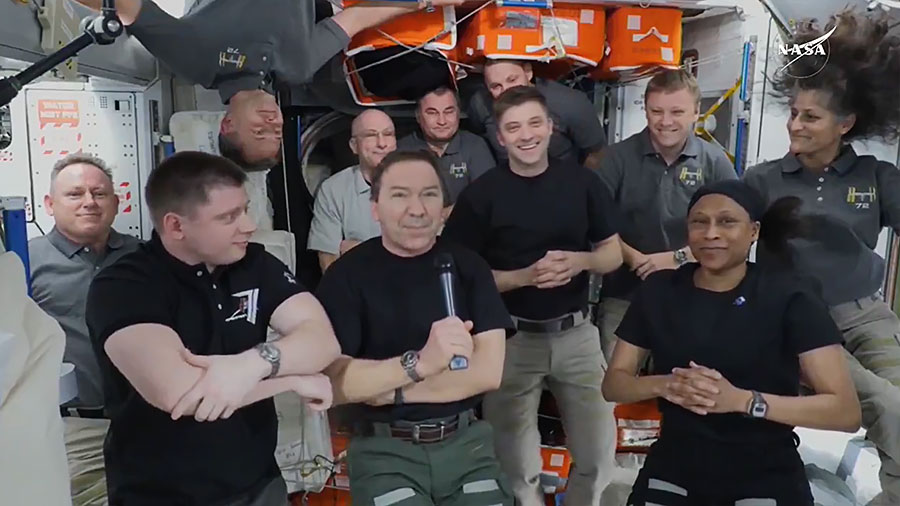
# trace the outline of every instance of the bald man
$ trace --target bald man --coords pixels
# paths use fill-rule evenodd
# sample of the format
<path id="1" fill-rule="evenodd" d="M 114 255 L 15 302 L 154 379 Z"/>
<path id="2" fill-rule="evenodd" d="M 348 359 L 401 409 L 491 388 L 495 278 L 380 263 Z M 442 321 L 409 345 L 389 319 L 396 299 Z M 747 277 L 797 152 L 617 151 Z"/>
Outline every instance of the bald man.
<path id="1" fill-rule="evenodd" d="M 374 220 L 370 198 L 370 184 L 373 171 L 386 155 L 396 149 L 395 127 L 390 117 L 380 110 L 372 109 L 359 114 L 353 121 L 349 143 L 351 149 L 358 157 L 359 163 L 342 170 L 323 181 L 316 194 L 313 217 L 308 242 L 308 248 L 318 253 L 319 263 L 323 272 L 341 255 L 363 241 L 381 235 L 380 225 Z"/>

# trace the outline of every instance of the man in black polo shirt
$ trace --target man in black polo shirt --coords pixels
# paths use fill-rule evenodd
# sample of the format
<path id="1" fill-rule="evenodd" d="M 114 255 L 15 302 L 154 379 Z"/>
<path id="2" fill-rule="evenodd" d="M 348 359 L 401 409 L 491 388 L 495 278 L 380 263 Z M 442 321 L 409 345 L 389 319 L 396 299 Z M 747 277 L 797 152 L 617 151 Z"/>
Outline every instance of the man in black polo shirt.
<path id="1" fill-rule="evenodd" d="M 345 48 L 353 36 L 364 29 L 374 27 L 392 18 L 429 6 L 460 5 L 464 0 L 425 0 L 394 5 L 350 7 L 317 23 L 316 2 L 312 0 L 269 0 L 260 3 L 243 0 L 214 0 L 181 19 L 169 15 L 152 0 L 115 0 L 117 11 L 129 34 L 134 36 L 157 58 L 177 75 L 209 89 L 217 89 L 229 110 L 221 123 L 220 152 L 247 168 L 269 168 L 281 161 L 280 152 L 283 123 L 282 113 L 274 95 L 274 86 L 309 83 L 318 69 Z M 98 11 L 103 0 L 76 0 Z"/>
<path id="2" fill-rule="evenodd" d="M 387 155 L 372 175 L 373 210 L 382 228 L 382 236 L 366 241 L 338 259 L 325 273 L 316 293 L 334 323 L 343 354 L 329 369 L 337 402 L 351 404 L 355 433 L 348 450 L 351 493 L 355 505 L 424 504 L 471 506 L 512 505 L 512 498 L 495 457 L 490 425 L 476 419 L 473 411 L 484 392 L 498 388 L 503 367 L 505 341 L 513 327 L 486 263 L 472 251 L 437 238 L 448 193 L 439 174 L 439 161 L 429 152 L 395 152 Z M 448 316 L 436 262 L 446 258 L 454 277 L 452 290 L 456 316 Z M 455 354 L 468 359 L 468 368 L 452 370 L 448 367 Z"/>
<path id="3" fill-rule="evenodd" d="M 102 271 L 93 281 L 88 296 L 86 320 L 103 375 L 110 426 L 104 449 L 110 504 L 114 506 L 170 505 L 285 506 L 288 495 L 274 457 L 278 424 L 271 396 L 292 389 L 322 410 L 330 405 L 330 383 L 320 372 L 337 357 L 340 351 L 325 312 L 314 298 L 300 286 L 286 266 L 257 244 L 247 242 L 256 228 L 247 213 L 246 176 L 239 166 L 219 156 L 185 151 L 168 158 L 149 177 L 145 196 L 156 230 L 151 241 Z M 284 337 L 273 343 L 265 343 L 269 326 Z"/>
<path id="4" fill-rule="evenodd" d="M 519 332 L 508 342 L 502 387 L 485 398 L 485 417 L 496 429 L 496 451 L 520 504 L 524 506 L 543 505 L 539 479 L 542 470 L 537 415 L 543 384 L 548 384 L 560 408 L 569 448 L 576 466 L 568 481 L 566 505 L 597 505 L 614 465 L 616 431 L 612 405 L 604 400 L 600 390 L 605 367 L 598 331 L 588 319 L 588 272 L 608 273 L 622 264 L 620 245 L 612 219 L 614 208 L 600 179 L 590 170 L 575 163 L 549 159 L 548 149 L 553 127 L 543 95 L 537 88 L 518 86 L 506 91 L 495 100 L 494 111 L 499 141 L 509 153 L 509 161 L 479 178 L 462 191 L 442 235 L 473 249 L 486 259 Z"/>

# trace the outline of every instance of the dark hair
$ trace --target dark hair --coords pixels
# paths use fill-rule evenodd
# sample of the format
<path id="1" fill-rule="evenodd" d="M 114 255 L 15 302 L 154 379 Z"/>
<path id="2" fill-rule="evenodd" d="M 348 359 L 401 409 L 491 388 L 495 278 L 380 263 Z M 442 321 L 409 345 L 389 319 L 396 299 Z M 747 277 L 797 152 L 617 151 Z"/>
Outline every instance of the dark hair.
<path id="1" fill-rule="evenodd" d="M 390 167 L 398 163 L 416 161 L 425 162 L 433 169 L 438 179 L 442 195 L 442 201 L 444 206 L 449 205 L 449 193 L 445 181 L 441 175 L 440 163 L 438 158 L 429 150 L 422 149 L 420 150 L 396 150 L 386 155 L 379 164 L 375 167 L 371 176 L 371 189 L 370 200 L 377 202 L 381 188 L 381 183 L 384 175 Z"/>
<path id="2" fill-rule="evenodd" d="M 798 91 L 807 90 L 824 91 L 829 97 L 828 109 L 839 116 L 856 114 L 856 122 L 844 137 L 845 141 L 869 138 L 879 138 L 889 142 L 900 137 L 900 94 L 897 89 L 897 80 L 900 75 L 900 38 L 888 34 L 890 20 L 885 16 L 864 16 L 849 9 L 833 15 L 823 29 L 819 28 L 814 20 L 807 20 L 799 24 L 788 42 L 788 46 L 808 42 L 826 34 L 837 25 L 836 31 L 827 40 L 827 55 L 818 57 L 812 56 L 800 57 L 782 72 L 777 72 L 773 78 L 774 95 L 783 99 L 792 99 Z M 784 59 L 784 64 L 788 64 L 798 56 L 789 53 Z"/>
<path id="3" fill-rule="evenodd" d="M 218 136 L 218 146 L 220 155 L 233 162 L 247 172 L 261 171 L 270 169 L 276 165 L 281 161 L 279 157 L 268 158 L 255 162 L 249 162 L 245 157 L 240 145 L 225 134 L 220 132 Z"/>
<path id="4" fill-rule="evenodd" d="M 247 175 L 237 164 L 221 156 L 195 151 L 183 151 L 175 154 L 166 159 L 154 170 L 150 173 L 145 190 L 145 198 L 154 224 L 160 225 L 163 217 L 168 213 L 173 212 L 183 215 L 190 214 L 197 206 L 208 202 L 209 190 L 220 186 L 235 187 L 242 186 L 247 180 Z"/>
<path id="5" fill-rule="evenodd" d="M 775 201 L 767 207 L 764 198 L 755 188 L 740 180 L 722 180 L 705 185 L 696 191 L 692 197 L 688 206 L 688 213 L 703 196 L 714 194 L 724 195 L 734 201 L 747 212 L 751 220 L 760 222 L 759 243 L 764 250 L 775 257 L 785 265 L 791 265 L 791 258 L 788 243 L 789 239 L 808 236 L 810 229 L 809 222 L 799 213 L 803 201 L 795 196 L 786 196 Z"/>
<path id="6" fill-rule="evenodd" d="M 697 80 L 691 74 L 684 70 L 680 69 L 664 69 L 653 75 L 646 87 L 644 96 L 645 102 L 647 98 L 651 93 L 662 92 L 672 93 L 686 88 L 694 98 L 697 105 L 699 106 L 701 99 L 701 92 Z"/>
<path id="7" fill-rule="evenodd" d="M 538 102 L 547 113 L 548 109 L 546 99 L 540 91 L 536 87 L 530 86 L 516 86 L 505 91 L 494 100 L 493 107 L 493 111 L 494 117 L 498 123 L 503 114 L 511 108 L 530 102 Z"/>
<path id="8" fill-rule="evenodd" d="M 431 94 L 442 96 L 448 93 L 452 94 L 455 100 L 458 108 L 460 105 L 460 101 L 458 93 L 456 91 L 445 85 L 440 86 L 430 90 L 423 94 L 416 102 L 417 108 L 422 106 L 421 104 L 425 97 Z"/>

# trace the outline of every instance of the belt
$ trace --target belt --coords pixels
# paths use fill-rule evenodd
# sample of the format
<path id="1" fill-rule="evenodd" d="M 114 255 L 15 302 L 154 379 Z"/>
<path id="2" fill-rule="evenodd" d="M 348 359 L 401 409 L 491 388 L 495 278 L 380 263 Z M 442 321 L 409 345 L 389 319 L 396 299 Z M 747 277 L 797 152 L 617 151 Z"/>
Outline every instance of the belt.
<path id="1" fill-rule="evenodd" d="M 106 419 L 103 408 L 74 408 L 60 407 L 60 413 L 62 417 L 73 417 L 93 419 Z"/>
<path id="2" fill-rule="evenodd" d="M 434 444 L 445 440 L 455 433 L 464 429 L 477 419 L 473 410 L 470 409 L 453 416 L 416 422 L 409 421 L 377 422 L 359 422 L 354 435 L 368 437 L 376 436 L 381 437 L 389 437 L 417 444 Z"/>
<path id="3" fill-rule="evenodd" d="M 560 317 L 548 320 L 529 320 L 513 316 L 512 318 L 518 331 L 533 333 L 554 333 L 568 330 L 582 323 L 587 319 L 589 312 L 588 308 L 584 308 L 579 311 L 567 314 Z"/>

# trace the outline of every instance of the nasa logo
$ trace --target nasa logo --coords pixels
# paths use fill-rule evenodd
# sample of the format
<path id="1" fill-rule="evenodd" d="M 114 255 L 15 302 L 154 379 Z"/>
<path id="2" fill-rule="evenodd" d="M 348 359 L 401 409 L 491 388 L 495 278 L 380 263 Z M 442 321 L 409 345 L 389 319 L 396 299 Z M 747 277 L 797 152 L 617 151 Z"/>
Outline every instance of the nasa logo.
<path id="1" fill-rule="evenodd" d="M 778 44 L 778 53 L 783 57 L 794 57 L 776 72 L 782 72 L 791 77 L 798 79 L 813 77 L 823 69 L 828 62 L 830 46 L 828 40 L 832 34 L 837 30 L 837 24 L 833 28 L 823 35 L 812 40 L 802 43 L 785 44 L 783 43 Z M 815 58 L 815 63 L 806 66 L 804 71 L 791 72 L 791 66 L 802 58 Z"/>

